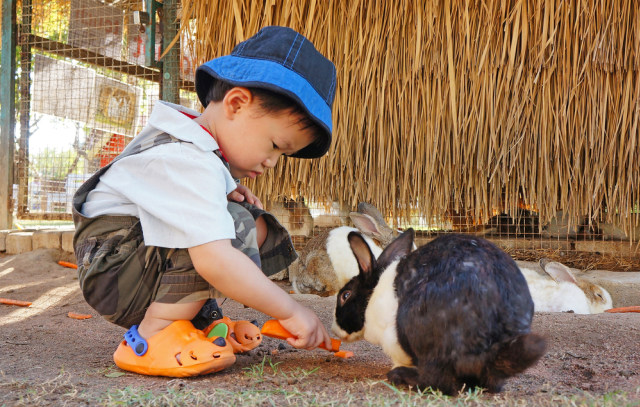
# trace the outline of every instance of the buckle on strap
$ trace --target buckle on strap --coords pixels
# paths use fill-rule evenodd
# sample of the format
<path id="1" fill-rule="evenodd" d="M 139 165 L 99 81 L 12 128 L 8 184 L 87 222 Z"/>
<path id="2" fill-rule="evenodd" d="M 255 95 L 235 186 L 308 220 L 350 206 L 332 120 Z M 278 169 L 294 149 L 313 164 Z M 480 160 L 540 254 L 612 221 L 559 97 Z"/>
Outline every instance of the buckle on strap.
<path id="1" fill-rule="evenodd" d="M 134 351 L 137 356 L 143 356 L 147 352 L 148 348 L 148 344 L 144 338 L 140 336 L 137 329 L 138 325 L 134 325 L 124 334 L 124 338 L 127 343 Z"/>

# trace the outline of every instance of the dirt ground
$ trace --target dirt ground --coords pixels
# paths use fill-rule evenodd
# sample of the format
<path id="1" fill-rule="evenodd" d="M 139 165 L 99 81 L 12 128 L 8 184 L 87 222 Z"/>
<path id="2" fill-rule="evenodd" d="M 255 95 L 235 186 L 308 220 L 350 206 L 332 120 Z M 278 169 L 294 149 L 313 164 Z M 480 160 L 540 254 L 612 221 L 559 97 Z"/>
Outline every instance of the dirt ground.
<path id="1" fill-rule="evenodd" d="M 149 389 L 163 389 L 176 380 L 119 373 L 112 360 L 112 355 L 125 330 L 105 321 L 86 304 L 79 291 L 75 270 L 58 266 L 57 260 L 75 261 L 58 251 L 42 249 L 20 255 L 0 257 L 0 297 L 30 301 L 34 304 L 28 308 L 0 305 L 0 405 L 17 405 L 22 397 L 17 389 L 53 380 L 63 373 L 75 390 L 98 397 L 111 390 L 131 386 Z M 502 396 L 539 400 L 557 395 L 591 394 L 600 395 L 618 391 L 626 392 L 629 400 L 640 400 L 640 314 L 617 314 L 577 315 L 569 313 L 535 314 L 533 330 L 548 338 L 548 352 L 538 364 L 519 376 L 508 381 Z M 345 360 L 337 358 L 322 350 L 306 351 L 293 349 L 281 341 L 266 337 L 261 346 L 246 355 L 240 355 L 235 365 L 214 375 L 179 381 L 202 390 L 223 388 L 233 392 L 249 388 L 292 387 L 319 395 L 331 396 L 333 400 L 348 394 L 351 401 L 360 394 L 393 391 L 382 383 L 391 363 L 379 348 L 363 341 L 344 345 L 342 349 L 354 351 L 355 357 Z M 330 326 L 335 299 L 306 295 L 295 295 L 296 299 L 315 311 L 326 325 Z M 267 316 L 227 299 L 222 306 L 224 314 L 234 319 L 255 319 L 262 324 Z M 266 355 L 283 372 L 307 371 L 313 374 L 265 375 L 258 382 L 255 375 L 247 374 L 253 366 L 261 363 Z M 68 311 L 92 314 L 93 318 L 85 320 L 67 318 Z M 53 391 L 48 397 L 57 397 Z"/>

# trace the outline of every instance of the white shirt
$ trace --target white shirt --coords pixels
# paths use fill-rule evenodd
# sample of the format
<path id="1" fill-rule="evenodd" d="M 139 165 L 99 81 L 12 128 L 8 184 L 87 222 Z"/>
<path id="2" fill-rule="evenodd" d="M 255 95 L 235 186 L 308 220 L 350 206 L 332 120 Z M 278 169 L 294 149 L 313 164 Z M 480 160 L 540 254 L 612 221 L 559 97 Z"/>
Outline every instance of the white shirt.
<path id="1" fill-rule="evenodd" d="M 81 211 L 84 216 L 93 217 L 104 215 L 130 215 L 140 218 L 145 245 L 174 248 L 188 248 L 216 240 L 236 238 L 233 219 L 227 210 L 227 194 L 236 189 L 237 185 L 226 167 L 214 152 L 219 147 L 213 137 L 198 124 L 181 112 L 185 112 L 193 116 L 199 116 L 198 112 L 160 100 L 154 108 L 147 125 L 136 138 L 152 136 L 165 132 L 188 143 L 176 142 L 159 145 L 115 162 L 101 177 L 95 189 L 89 193 Z"/>

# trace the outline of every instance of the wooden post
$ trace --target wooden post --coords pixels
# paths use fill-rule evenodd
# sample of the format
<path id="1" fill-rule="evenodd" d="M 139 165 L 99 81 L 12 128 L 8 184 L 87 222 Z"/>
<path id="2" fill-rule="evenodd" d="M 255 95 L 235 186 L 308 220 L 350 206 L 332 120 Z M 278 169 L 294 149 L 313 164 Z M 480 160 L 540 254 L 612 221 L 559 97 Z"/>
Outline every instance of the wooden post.
<path id="1" fill-rule="evenodd" d="M 13 178 L 14 167 L 13 162 L 14 158 L 15 100 L 16 47 L 16 0 L 2 0 L 2 49 L 0 67 L 0 103 L 2 107 L 0 115 L 0 229 L 7 229 L 12 227 L 13 203 Z"/>

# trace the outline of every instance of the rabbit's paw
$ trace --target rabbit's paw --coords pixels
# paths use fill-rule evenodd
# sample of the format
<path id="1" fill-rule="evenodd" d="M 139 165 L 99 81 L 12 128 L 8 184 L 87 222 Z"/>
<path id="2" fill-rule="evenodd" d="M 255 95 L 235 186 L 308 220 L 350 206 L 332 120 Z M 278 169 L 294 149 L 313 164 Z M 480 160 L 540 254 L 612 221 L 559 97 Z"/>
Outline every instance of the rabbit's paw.
<path id="1" fill-rule="evenodd" d="M 418 372 L 416 368 L 410 367 L 400 366 L 402 367 L 397 367 L 391 370 L 387 373 L 387 377 L 390 383 L 394 385 L 400 385 L 417 386 L 419 376 Z"/>

